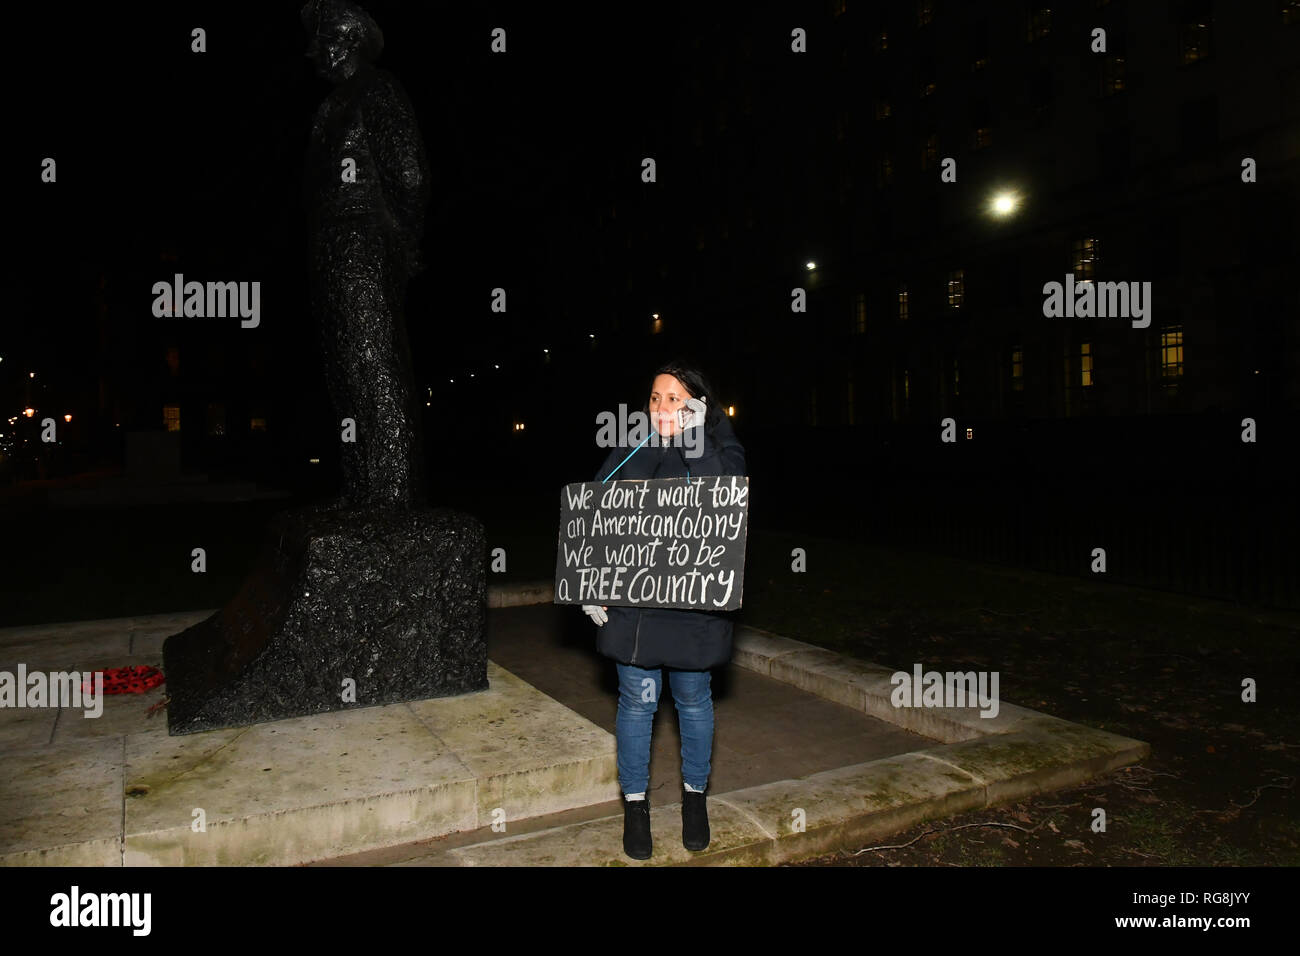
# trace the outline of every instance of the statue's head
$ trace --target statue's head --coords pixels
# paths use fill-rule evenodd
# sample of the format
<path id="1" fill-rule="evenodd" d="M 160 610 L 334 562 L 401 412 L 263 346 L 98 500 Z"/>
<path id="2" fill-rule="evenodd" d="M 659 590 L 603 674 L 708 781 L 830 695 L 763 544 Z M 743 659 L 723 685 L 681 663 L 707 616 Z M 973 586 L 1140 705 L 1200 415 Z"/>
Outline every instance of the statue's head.
<path id="1" fill-rule="evenodd" d="M 348 79 L 362 64 L 375 60 L 383 49 L 383 34 L 379 27 L 364 9 L 349 0 L 311 0 L 302 8 L 301 19 L 309 40 L 307 56 L 314 61 L 318 74 L 336 84 Z"/>

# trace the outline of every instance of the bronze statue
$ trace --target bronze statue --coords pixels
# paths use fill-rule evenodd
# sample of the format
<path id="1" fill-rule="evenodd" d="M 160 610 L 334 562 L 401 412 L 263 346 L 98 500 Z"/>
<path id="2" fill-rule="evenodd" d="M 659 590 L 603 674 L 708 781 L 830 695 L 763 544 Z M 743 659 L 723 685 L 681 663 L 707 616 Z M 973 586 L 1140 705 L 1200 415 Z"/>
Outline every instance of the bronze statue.
<path id="1" fill-rule="evenodd" d="M 317 110 L 311 133 L 305 180 L 309 222 L 312 313 L 319 324 L 327 385 L 339 422 L 349 417 L 355 421 L 355 441 L 342 441 L 343 494 L 336 506 L 408 507 L 423 501 L 420 423 L 403 308 L 407 280 L 422 269 L 419 252 L 425 210 L 430 196 L 428 164 L 413 108 L 394 75 L 372 64 L 383 48 L 383 33 L 363 8 L 346 0 L 314 0 L 302 9 L 302 22 L 310 39 L 307 55 L 334 88 Z"/>
<path id="2" fill-rule="evenodd" d="M 339 419 L 354 418 L 356 442 L 343 444 L 343 496 L 335 502 L 287 510 L 272 518 L 257 560 L 233 599 L 211 617 L 165 640 L 162 653 L 168 686 L 168 728 L 175 735 L 348 709 L 487 690 L 486 619 L 486 538 L 482 523 L 469 514 L 427 506 L 420 480 L 419 422 L 402 306 L 407 280 L 420 268 L 418 250 L 430 187 L 425 155 L 411 105 L 393 75 L 371 65 L 382 47 L 382 33 L 363 9 L 343 0 L 317 0 L 301 11 L 311 41 L 308 54 L 335 87 L 319 108 L 312 131 L 305 182 L 308 202 L 312 309 L 320 327 L 330 395 Z"/>

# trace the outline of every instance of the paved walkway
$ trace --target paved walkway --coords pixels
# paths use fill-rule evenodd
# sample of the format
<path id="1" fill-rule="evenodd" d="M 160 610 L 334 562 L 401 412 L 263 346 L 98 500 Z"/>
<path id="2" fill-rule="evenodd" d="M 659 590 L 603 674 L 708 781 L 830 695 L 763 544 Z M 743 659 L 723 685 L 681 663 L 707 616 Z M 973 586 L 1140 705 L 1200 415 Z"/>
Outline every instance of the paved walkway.
<path id="1" fill-rule="evenodd" d="M 935 745 L 935 741 L 734 664 L 713 671 L 715 730 L 709 793 L 718 794 L 847 766 Z M 616 664 L 595 651 L 595 625 L 576 606 L 541 605 L 490 609 L 488 613 L 488 658 L 613 735 L 617 708 Z M 680 803 L 680 742 L 671 695 L 666 693 L 655 718 L 652 741 L 650 798 L 653 807 Z M 476 832 L 339 858 L 328 862 L 367 865 L 406 862 L 418 865 L 425 856 L 431 863 L 447 849 L 497 838 L 499 834 Z M 510 834 L 519 834 L 622 813 L 617 800 L 511 824 Z M 658 835 L 680 842 L 680 833 Z"/>

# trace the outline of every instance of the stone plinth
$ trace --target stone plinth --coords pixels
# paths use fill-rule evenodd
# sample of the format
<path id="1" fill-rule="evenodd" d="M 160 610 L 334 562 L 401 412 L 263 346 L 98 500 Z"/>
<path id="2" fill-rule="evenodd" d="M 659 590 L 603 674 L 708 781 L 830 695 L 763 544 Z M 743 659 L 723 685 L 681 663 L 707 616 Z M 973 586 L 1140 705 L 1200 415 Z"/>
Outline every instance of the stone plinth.
<path id="1" fill-rule="evenodd" d="M 262 551 L 235 599 L 209 618 L 167 639 L 163 647 L 170 734 L 177 735 L 349 709 L 462 694 L 487 689 L 485 532 L 477 518 L 447 508 L 334 510 L 318 507 L 283 512 L 272 520 Z"/>

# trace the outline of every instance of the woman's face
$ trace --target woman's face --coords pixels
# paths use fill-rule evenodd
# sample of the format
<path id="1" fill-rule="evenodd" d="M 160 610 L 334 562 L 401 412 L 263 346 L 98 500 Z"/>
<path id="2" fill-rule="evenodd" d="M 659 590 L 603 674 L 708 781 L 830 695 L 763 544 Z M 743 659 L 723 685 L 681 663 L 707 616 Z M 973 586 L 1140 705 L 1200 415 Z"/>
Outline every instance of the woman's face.
<path id="1" fill-rule="evenodd" d="M 677 416 L 678 410 L 684 408 L 686 399 L 692 397 L 675 377 L 668 374 L 659 374 L 653 382 L 649 400 L 649 413 L 654 429 L 664 436 L 672 436 L 678 431 Z"/>

